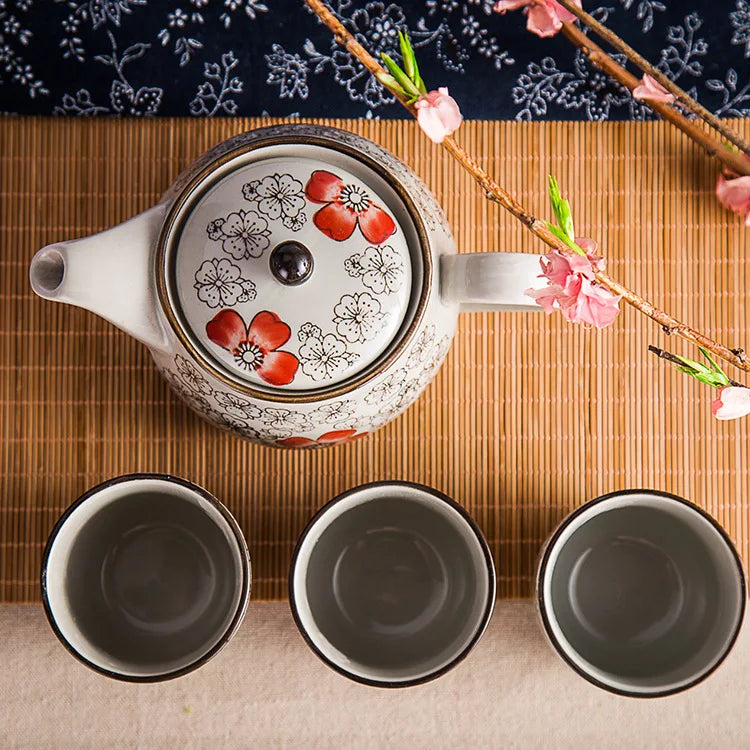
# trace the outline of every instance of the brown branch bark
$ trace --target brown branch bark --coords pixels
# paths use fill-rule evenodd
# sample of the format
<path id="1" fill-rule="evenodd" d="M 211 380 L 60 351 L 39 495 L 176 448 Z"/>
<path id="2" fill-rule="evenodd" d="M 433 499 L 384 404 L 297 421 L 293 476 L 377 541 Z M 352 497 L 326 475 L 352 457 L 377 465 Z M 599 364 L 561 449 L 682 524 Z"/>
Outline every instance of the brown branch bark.
<path id="1" fill-rule="evenodd" d="M 711 137 L 694 122 L 690 120 L 669 104 L 647 101 L 648 106 L 682 131 L 698 144 L 707 153 L 717 159 L 732 172 L 741 175 L 750 175 L 750 159 L 745 158 L 742 154 L 728 149 L 717 140 Z M 640 80 L 620 65 L 579 28 L 572 23 L 564 23 L 561 32 L 583 52 L 591 63 L 632 91 L 640 84 Z"/>
<path id="2" fill-rule="evenodd" d="M 686 92 L 651 64 L 621 38 L 581 8 L 574 4 L 574 0 L 557 0 L 557 2 L 578 18 L 585 25 L 603 39 L 615 49 L 622 53 L 639 68 L 653 78 L 672 94 L 688 109 L 718 131 L 724 138 L 746 154 L 750 155 L 750 144 L 727 124 L 695 100 Z"/>
<path id="3" fill-rule="evenodd" d="M 613 279 L 603 271 L 595 271 L 597 282 L 661 326 L 666 333 L 677 335 L 686 340 L 703 346 L 712 353 L 746 372 L 750 372 L 750 359 L 746 358 L 741 350 L 734 350 L 717 342 L 660 310 L 634 292 Z M 511 195 L 496 183 L 453 137 L 449 136 L 442 143 L 443 148 L 449 153 L 467 170 L 489 198 L 499 204 L 515 217 L 548 246 L 566 254 L 571 251 L 548 229 L 546 223 L 533 216 Z M 321 0 L 303 0 L 333 33 L 338 42 L 351 53 L 376 77 L 385 72 L 378 62 L 359 44 L 324 4 Z M 398 100 L 415 117 L 416 109 L 397 95 Z"/>

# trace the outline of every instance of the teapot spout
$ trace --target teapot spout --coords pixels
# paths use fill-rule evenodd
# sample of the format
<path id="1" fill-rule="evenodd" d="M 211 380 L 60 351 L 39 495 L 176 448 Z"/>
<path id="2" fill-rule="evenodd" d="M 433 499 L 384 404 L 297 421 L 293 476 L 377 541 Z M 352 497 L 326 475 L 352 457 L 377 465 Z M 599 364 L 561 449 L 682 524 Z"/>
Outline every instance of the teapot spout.
<path id="1" fill-rule="evenodd" d="M 160 204 L 106 231 L 80 239 L 48 245 L 34 255 L 30 268 L 30 281 L 33 291 L 42 298 L 82 307 L 101 316 L 139 340 L 151 349 L 164 350 L 168 341 L 159 320 L 157 297 L 153 277 L 152 257 L 157 238 L 165 216 L 166 205 Z"/>

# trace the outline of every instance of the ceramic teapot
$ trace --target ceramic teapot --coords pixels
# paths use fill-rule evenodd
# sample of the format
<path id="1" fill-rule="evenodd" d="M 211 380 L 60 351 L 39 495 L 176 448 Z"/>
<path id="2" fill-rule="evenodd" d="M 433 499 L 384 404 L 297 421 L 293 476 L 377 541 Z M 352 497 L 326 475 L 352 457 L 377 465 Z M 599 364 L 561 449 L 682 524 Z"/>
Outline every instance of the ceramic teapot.
<path id="1" fill-rule="evenodd" d="M 380 427 L 405 410 L 430 382 L 448 352 L 460 310 L 539 310 L 523 291 L 538 284 L 539 256 L 514 253 L 457 254 L 447 220 L 433 195 L 408 167 L 380 146 L 348 131 L 305 124 L 288 124 L 255 130 L 229 139 L 198 159 L 179 176 L 156 206 L 113 228 L 87 238 L 52 244 L 35 253 L 30 269 L 31 288 L 42 298 L 81 306 L 103 317 L 145 344 L 162 374 L 185 403 L 214 424 L 249 439 L 278 446 L 311 447 L 354 439 Z"/>

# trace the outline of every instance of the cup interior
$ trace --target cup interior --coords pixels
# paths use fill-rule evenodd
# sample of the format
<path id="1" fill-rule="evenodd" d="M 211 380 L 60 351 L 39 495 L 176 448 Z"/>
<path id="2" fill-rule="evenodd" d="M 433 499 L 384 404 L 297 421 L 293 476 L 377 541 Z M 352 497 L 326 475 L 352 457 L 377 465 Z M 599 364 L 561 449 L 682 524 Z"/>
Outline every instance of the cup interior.
<path id="1" fill-rule="evenodd" d="M 733 644 L 742 620 L 745 603 L 745 580 L 736 551 L 716 523 L 693 505 L 672 496 L 644 493 L 623 493 L 593 502 L 564 523 L 549 545 L 540 572 L 539 589 L 543 620 L 554 645 L 576 669 L 601 686 L 622 693 L 647 696 L 676 692 L 702 679 L 718 665 Z"/>
<path id="2" fill-rule="evenodd" d="M 63 518 L 50 539 L 43 568 L 43 597 L 50 622 L 67 647 L 87 664 L 114 677 L 135 680 L 165 679 L 188 670 L 212 655 L 227 640 L 243 616 L 249 593 L 249 559 L 239 528 L 224 507 L 197 487 L 171 478 L 140 477 L 105 483 L 80 499 Z"/>
<path id="3" fill-rule="evenodd" d="M 299 627 L 315 651 L 328 663 L 351 678 L 371 684 L 394 686 L 418 683 L 436 676 L 462 658 L 481 635 L 491 615 L 495 596 L 495 579 L 491 556 L 481 533 L 462 510 L 447 498 L 426 488 L 399 483 L 381 483 L 352 490 L 329 503 L 308 526 L 295 553 L 290 580 L 292 608 Z"/>

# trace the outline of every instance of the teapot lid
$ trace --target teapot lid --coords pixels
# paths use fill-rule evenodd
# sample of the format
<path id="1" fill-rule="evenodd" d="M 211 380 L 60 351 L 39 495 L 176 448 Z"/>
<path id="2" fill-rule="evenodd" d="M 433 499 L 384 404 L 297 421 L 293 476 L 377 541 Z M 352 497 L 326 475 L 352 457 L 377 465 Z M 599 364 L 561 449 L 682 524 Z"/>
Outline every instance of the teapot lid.
<path id="1" fill-rule="evenodd" d="M 313 144 L 289 143 L 250 150 L 207 170 L 178 208 L 166 238 L 165 271 L 170 306 L 191 343 L 224 374 L 261 390 L 311 391 L 342 383 L 374 365 L 409 326 L 423 276 L 417 231 L 406 205 L 385 178 L 353 155 Z"/>

